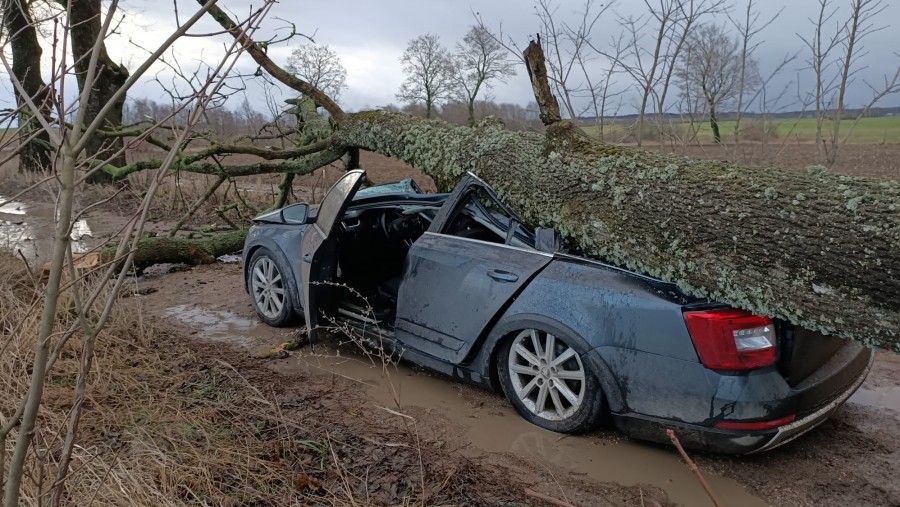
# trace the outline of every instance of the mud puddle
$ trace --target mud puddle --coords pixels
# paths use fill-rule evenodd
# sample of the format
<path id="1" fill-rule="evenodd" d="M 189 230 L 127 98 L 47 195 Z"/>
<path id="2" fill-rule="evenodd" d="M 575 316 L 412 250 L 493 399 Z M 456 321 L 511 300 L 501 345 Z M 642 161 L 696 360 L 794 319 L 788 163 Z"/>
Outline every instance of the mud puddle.
<path id="1" fill-rule="evenodd" d="M 533 463 L 538 469 L 552 465 L 597 481 L 618 483 L 624 485 L 649 484 L 665 490 L 671 501 L 686 505 L 712 505 L 695 478 L 674 452 L 660 447 L 631 441 L 612 430 L 586 436 L 566 436 L 540 429 L 521 419 L 501 397 L 439 377 L 416 371 L 404 364 L 385 364 L 377 355 L 367 356 L 361 353 L 342 351 L 325 343 L 297 351 L 289 357 L 271 362 L 271 367 L 277 372 L 338 376 L 360 384 L 368 393 L 374 405 L 402 412 L 411 407 L 418 407 L 459 431 L 474 450 L 514 454 Z M 197 331 L 196 335 L 209 339 L 239 344 L 252 354 L 268 350 L 284 341 L 283 330 L 276 330 L 229 311 L 210 310 L 189 303 L 165 308 L 162 313 Z M 704 471 L 713 488 L 733 506 L 762 506 L 766 503 L 749 493 L 736 481 Z"/>
<path id="2" fill-rule="evenodd" d="M 210 310 L 188 304 L 182 304 L 164 310 L 164 316 L 176 319 L 184 325 L 198 330 L 197 334 L 203 338 L 237 344 L 249 349 L 256 348 L 262 343 L 258 338 L 250 335 L 250 331 L 255 329 L 258 323 L 238 316 L 231 311 L 223 310 Z"/>
<path id="3" fill-rule="evenodd" d="M 886 409 L 894 412 L 900 415 L 900 386 L 879 386 L 870 388 L 866 387 L 862 387 L 849 398 L 848 403 L 853 403 L 879 409 Z"/>
<path id="4" fill-rule="evenodd" d="M 275 364 L 275 370 L 286 373 L 318 373 L 336 375 L 359 382 L 380 406 L 394 410 L 418 407 L 440 412 L 439 416 L 451 424 L 465 428 L 465 439 L 478 449 L 491 452 L 511 453 L 533 461 L 537 468 L 551 464 L 594 480 L 625 485 L 648 484 L 664 489 L 672 501 L 683 505 L 711 505 L 709 499 L 687 467 L 670 451 L 651 445 L 633 442 L 610 430 L 588 436 L 566 436 L 541 429 L 526 422 L 501 397 L 445 379 L 418 372 L 404 364 L 384 364 L 376 357 L 371 359 L 357 354 L 339 356 L 319 345 L 317 353 L 305 350 Z M 705 475 L 718 494 L 735 506 L 761 506 L 767 504 L 749 493 L 736 481 L 711 474 L 706 470 Z"/>
<path id="5" fill-rule="evenodd" d="M 55 207 L 49 204 L 41 203 L 26 203 L 7 200 L 4 196 L 0 195 L 0 249 L 22 254 L 26 257 L 36 259 L 48 258 L 54 244 L 52 240 L 56 221 Z M 77 254 L 87 252 L 93 246 L 87 238 L 93 239 L 94 235 L 86 219 L 80 219 L 74 225 L 70 235 L 73 252 Z"/>

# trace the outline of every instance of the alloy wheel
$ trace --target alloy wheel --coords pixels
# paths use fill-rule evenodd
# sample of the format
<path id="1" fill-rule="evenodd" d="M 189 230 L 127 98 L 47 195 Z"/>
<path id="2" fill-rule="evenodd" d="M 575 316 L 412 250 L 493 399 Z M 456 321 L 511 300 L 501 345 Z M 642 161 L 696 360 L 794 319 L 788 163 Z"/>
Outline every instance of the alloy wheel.
<path id="1" fill-rule="evenodd" d="M 285 291 L 282 276 L 275 262 L 270 257 L 260 257 L 253 267 L 251 278 L 252 293 L 258 310 L 266 317 L 270 319 L 276 319 L 280 316 L 285 303 Z"/>
<path id="2" fill-rule="evenodd" d="M 549 333 L 535 329 L 526 329 L 516 335 L 510 348 L 508 359 L 508 372 L 515 395 L 530 412 L 546 420 L 560 421 L 568 418 L 575 414 L 583 404 L 586 393 L 586 371 L 578 353 L 563 341 Z"/>

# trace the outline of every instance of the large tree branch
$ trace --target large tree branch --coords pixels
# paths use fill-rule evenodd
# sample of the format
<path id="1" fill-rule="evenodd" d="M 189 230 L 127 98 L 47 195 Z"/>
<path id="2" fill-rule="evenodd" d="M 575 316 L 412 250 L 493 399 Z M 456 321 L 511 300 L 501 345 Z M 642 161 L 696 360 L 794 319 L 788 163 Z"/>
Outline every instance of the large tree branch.
<path id="1" fill-rule="evenodd" d="M 241 229 L 208 237 L 191 239 L 185 238 L 157 237 L 141 238 L 137 243 L 132 264 L 139 271 L 154 264 L 161 263 L 181 263 L 194 265 L 214 263 L 219 256 L 240 251 L 246 237 L 247 229 Z M 110 246 L 101 251 L 101 258 L 105 261 L 116 258 L 116 246 Z"/>
<path id="2" fill-rule="evenodd" d="M 294 159 L 325 150 L 332 146 L 333 140 L 329 138 L 318 141 L 307 145 L 285 149 L 276 149 L 260 148 L 250 145 L 244 145 L 222 144 L 215 143 L 208 148 L 199 152 L 188 155 L 184 157 L 184 164 L 190 164 L 212 156 L 230 154 L 242 154 L 253 155 L 268 160 Z"/>
<path id="3" fill-rule="evenodd" d="M 246 50 L 258 65 L 276 79 L 293 89 L 311 98 L 328 112 L 337 123 L 342 123 L 347 115 L 330 97 L 315 86 L 291 74 L 273 62 L 267 55 L 262 47 L 248 36 L 243 29 L 239 26 L 222 10 L 217 6 L 212 6 L 208 12 L 213 18 L 240 43 L 244 45 Z M 202 5 L 204 0 L 197 0 Z"/>
<path id="4" fill-rule="evenodd" d="M 900 350 L 900 181 L 832 175 L 815 169 L 808 172 L 771 168 L 750 168 L 719 161 L 699 161 L 589 141 L 565 121 L 549 127 L 546 136 L 511 131 L 485 122 L 475 128 L 455 127 L 443 122 L 378 111 L 350 114 L 336 134 L 339 144 L 370 150 L 398 159 L 420 169 L 444 187 L 454 184 L 466 171 L 472 171 L 492 185 L 503 199 L 534 226 L 555 226 L 571 244 L 587 254 L 674 283 L 686 291 L 829 334 L 850 338 L 870 346 Z"/>
<path id="5" fill-rule="evenodd" d="M 347 149 L 330 147 L 331 142 L 322 142 L 291 150 L 277 150 L 282 156 L 277 156 L 256 148 L 239 146 L 232 146 L 233 151 L 217 150 L 215 146 L 205 151 L 201 158 L 198 153 L 188 156 L 173 166 L 176 171 L 232 177 L 289 172 L 296 174 L 307 174 L 321 167 L 336 161 L 344 155 Z M 285 158 L 283 155 L 290 153 L 293 158 L 276 162 L 263 162 L 239 165 L 225 165 L 212 162 L 199 162 L 203 158 L 207 158 L 215 154 L 246 153 L 257 155 L 268 160 L 279 160 Z M 107 164 L 102 169 L 115 180 L 120 180 L 131 174 L 145 170 L 159 168 L 164 162 L 159 159 L 151 159 L 134 162 L 118 168 Z M 210 150 L 214 153 L 205 153 Z"/>

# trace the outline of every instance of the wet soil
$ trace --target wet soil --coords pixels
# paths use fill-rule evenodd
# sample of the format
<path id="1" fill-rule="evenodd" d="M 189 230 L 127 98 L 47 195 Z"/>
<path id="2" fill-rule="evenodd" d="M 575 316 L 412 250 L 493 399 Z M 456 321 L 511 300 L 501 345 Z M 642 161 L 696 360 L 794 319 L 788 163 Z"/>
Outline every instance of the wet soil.
<path id="1" fill-rule="evenodd" d="M 146 315 L 194 343 L 230 351 L 244 358 L 254 358 L 290 386 L 293 378 L 325 378 L 355 387 L 348 390 L 361 406 L 399 411 L 414 417 L 418 427 L 448 447 L 468 456 L 507 466 L 514 463 L 518 474 L 533 474 L 546 491 L 566 492 L 555 487 L 556 482 L 575 481 L 581 485 L 573 489 L 588 497 L 568 498 L 578 505 L 596 505 L 585 484 L 604 492 L 619 491 L 619 502 L 637 492 L 682 505 L 711 505 L 705 494 L 673 449 L 630 440 L 608 427 L 584 436 L 564 436 L 542 430 L 520 419 L 501 396 L 405 365 L 388 363 L 337 336 L 291 353 L 270 354 L 278 345 L 304 336 L 302 328 L 273 329 L 259 323 L 243 289 L 239 266 L 219 264 L 155 276 L 145 276 L 137 285 L 154 292 L 134 299 Z M 693 456 L 718 494 L 730 505 L 900 505 L 900 484 L 896 479 L 900 466 L 900 356 L 881 352 L 865 385 L 832 419 L 796 442 L 761 456 L 732 457 L 698 454 Z M 300 382 L 287 390 L 303 391 Z"/>
<path id="2" fill-rule="evenodd" d="M 31 261 L 46 261 L 51 254 L 56 220 L 54 204 L 50 202 L 29 202 L 9 201 L 0 193 L 0 203 L 4 203 L 0 208 L 0 250 L 12 252 Z M 97 208 L 85 213 L 76 221 L 70 234 L 72 248 L 74 254 L 85 253 L 118 236 L 129 221 L 129 217 L 105 208 Z M 145 228 L 146 233 L 161 233 L 169 228 L 173 222 L 167 221 L 149 222 Z"/>
<path id="3" fill-rule="evenodd" d="M 712 505 L 696 480 L 671 448 L 628 440 L 612 428 L 601 429 L 589 435 L 564 437 L 524 423 L 500 396 L 401 364 L 388 364 L 338 337 L 294 352 L 270 352 L 279 345 L 305 336 L 302 328 L 273 329 L 259 323 L 243 289 L 238 264 L 220 264 L 168 273 L 170 266 L 149 270 L 133 286 L 140 294 L 126 300 L 147 318 L 170 331 L 170 339 L 208 361 L 226 360 L 257 388 L 289 399 L 315 388 L 321 419 L 338 421 L 362 435 L 371 430 L 365 419 L 347 418 L 348 407 L 363 407 L 371 413 L 402 413 L 412 417 L 430 449 L 447 450 L 448 468 L 436 473 L 451 473 L 463 462 L 450 460 L 450 455 L 471 460 L 499 473 L 484 475 L 483 482 L 466 483 L 483 498 L 501 498 L 503 477 L 510 477 L 507 489 L 527 484 L 542 492 L 581 505 Z M 833 418 L 794 443 L 759 456 L 733 457 L 698 454 L 692 455 L 726 505 L 900 505 L 900 369 L 900 356 L 880 352 L 867 382 Z M 0 248 L 21 251 L 24 257 L 40 261 L 48 255 L 54 220 L 52 203 L 12 202 L 0 206 Z M 77 250 L 92 248 L 117 234 L 128 218 L 125 210 L 93 209 L 72 234 Z M 834 169 L 849 174 L 897 177 L 896 146 L 866 146 L 864 151 L 848 145 L 844 155 L 856 165 Z M 374 183 L 413 177 L 429 191 L 434 184 L 413 169 L 380 156 L 363 153 L 363 164 Z M 296 200 L 315 200 L 342 171 L 334 167 L 298 179 Z M 801 146 L 784 149 L 778 163 L 804 168 L 808 155 Z M 151 223 L 149 231 L 166 231 L 172 222 Z M 688 155 L 703 158 L 704 149 Z M 709 158 L 722 158 L 708 150 Z"/>

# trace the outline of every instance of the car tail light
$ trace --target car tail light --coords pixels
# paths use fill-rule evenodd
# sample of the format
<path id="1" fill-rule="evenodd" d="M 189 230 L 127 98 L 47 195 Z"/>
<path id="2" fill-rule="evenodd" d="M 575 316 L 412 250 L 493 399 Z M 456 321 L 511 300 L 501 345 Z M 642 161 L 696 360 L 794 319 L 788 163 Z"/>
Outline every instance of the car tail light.
<path id="1" fill-rule="evenodd" d="M 788 424 L 794 421 L 796 417 L 795 415 L 790 415 L 779 419 L 766 421 L 747 422 L 743 421 L 721 421 L 715 424 L 715 427 L 720 429 L 741 430 L 748 431 L 772 429 Z"/>
<path id="2" fill-rule="evenodd" d="M 701 361 L 707 368 L 719 370 L 747 370 L 771 365 L 776 361 L 777 353 L 775 329 L 771 319 L 754 315 L 744 310 L 728 309 L 716 309 L 716 310 L 684 312 L 684 317 L 691 337 Z"/>

